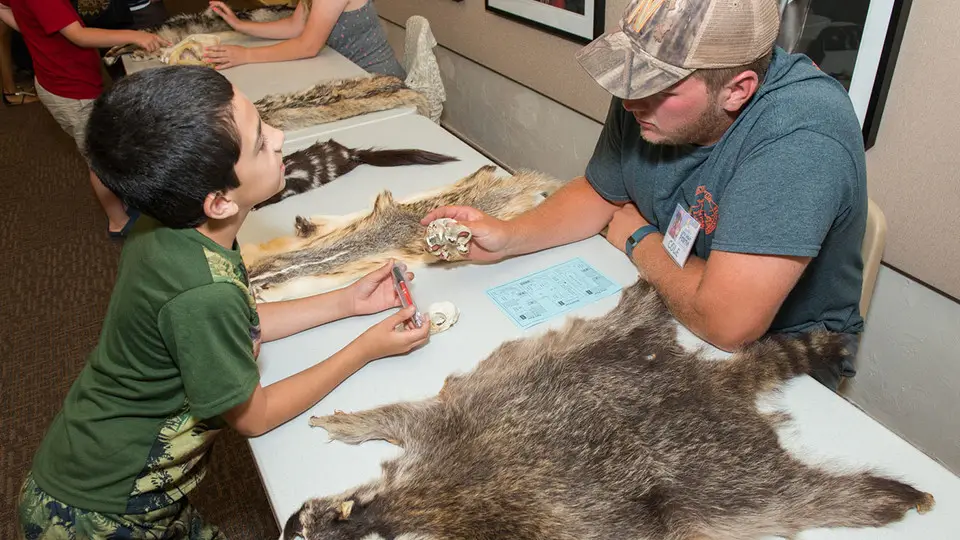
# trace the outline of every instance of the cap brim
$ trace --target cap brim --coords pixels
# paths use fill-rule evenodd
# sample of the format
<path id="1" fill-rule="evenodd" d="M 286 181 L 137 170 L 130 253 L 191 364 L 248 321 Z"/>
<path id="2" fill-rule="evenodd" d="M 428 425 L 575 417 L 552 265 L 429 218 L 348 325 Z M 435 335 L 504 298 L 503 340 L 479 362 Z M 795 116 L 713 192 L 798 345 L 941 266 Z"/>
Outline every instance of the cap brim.
<path id="1" fill-rule="evenodd" d="M 576 57 L 580 64 L 597 82 L 601 86 L 614 95 L 623 99 L 637 99 L 644 98 L 668 88 L 691 74 L 694 70 L 680 68 L 663 62 L 634 46 L 623 31 L 618 30 L 601 36 L 577 52 Z"/>

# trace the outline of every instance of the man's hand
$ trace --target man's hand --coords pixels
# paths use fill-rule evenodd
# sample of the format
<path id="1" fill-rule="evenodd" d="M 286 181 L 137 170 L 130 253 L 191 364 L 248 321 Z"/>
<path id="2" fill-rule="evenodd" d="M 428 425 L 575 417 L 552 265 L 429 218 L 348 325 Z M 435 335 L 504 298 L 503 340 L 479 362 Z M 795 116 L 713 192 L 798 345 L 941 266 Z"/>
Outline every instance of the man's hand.
<path id="1" fill-rule="evenodd" d="M 609 224 L 606 236 L 607 240 L 615 247 L 621 251 L 626 252 L 626 240 L 636 231 L 649 223 L 639 212 L 634 203 L 627 203 L 615 212 Z"/>
<path id="2" fill-rule="evenodd" d="M 401 305 L 400 301 L 395 292 L 392 275 L 393 260 L 392 259 L 378 269 L 373 271 L 347 287 L 344 292 L 348 303 L 347 312 L 358 315 L 372 314 Z M 414 274 L 406 271 L 405 265 L 400 264 L 401 271 L 403 271 L 407 280 L 414 280 Z"/>
<path id="3" fill-rule="evenodd" d="M 469 248 L 468 259 L 479 261 L 497 261 L 509 255 L 508 251 L 510 236 L 510 228 L 507 222 L 488 215 L 481 211 L 471 207 L 459 206 L 446 206 L 434 210 L 421 220 L 421 225 L 428 225 L 431 221 L 442 218 L 451 218 L 470 229 L 472 236 Z"/>
<path id="4" fill-rule="evenodd" d="M 213 64 L 217 70 L 225 69 L 249 63 L 249 51 L 246 47 L 233 45 L 220 45 L 212 47 L 208 47 L 204 49 L 204 55 L 203 59 Z"/>

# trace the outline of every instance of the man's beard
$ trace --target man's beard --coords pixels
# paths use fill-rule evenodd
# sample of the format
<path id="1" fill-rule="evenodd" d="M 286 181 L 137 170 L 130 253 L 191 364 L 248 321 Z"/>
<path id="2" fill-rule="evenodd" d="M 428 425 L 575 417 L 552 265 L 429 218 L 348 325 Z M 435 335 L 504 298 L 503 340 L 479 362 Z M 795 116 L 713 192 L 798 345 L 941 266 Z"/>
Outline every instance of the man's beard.
<path id="1" fill-rule="evenodd" d="M 678 146 L 687 144 L 702 145 L 718 140 L 723 133 L 730 125 L 729 115 L 718 104 L 717 100 L 712 98 L 707 108 L 693 123 L 682 127 L 674 133 L 663 133 L 661 140 L 651 140 L 646 137 L 641 129 L 641 135 L 647 143 Z"/>

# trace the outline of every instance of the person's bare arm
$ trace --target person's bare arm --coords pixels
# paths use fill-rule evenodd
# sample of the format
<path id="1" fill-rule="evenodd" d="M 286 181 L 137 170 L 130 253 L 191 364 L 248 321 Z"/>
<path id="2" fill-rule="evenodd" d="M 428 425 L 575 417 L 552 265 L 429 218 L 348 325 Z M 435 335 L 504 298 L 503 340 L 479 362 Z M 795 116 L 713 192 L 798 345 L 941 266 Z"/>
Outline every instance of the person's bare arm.
<path id="1" fill-rule="evenodd" d="M 803 257 L 743 254 L 713 250 L 706 261 L 691 254 L 683 268 L 677 266 L 660 244 L 664 237 L 657 232 L 646 236 L 634 249 L 632 260 L 661 294 L 677 320 L 695 334 L 720 349 L 730 351 L 745 343 L 753 341 L 765 334 L 784 301 L 799 279 L 812 258 Z"/>
<path id="2" fill-rule="evenodd" d="M 325 45 L 331 31 L 346 5 L 348 0 L 325 0 L 321 2 L 315 2 L 307 15 L 305 26 L 300 34 L 295 37 L 273 45 L 252 47 L 246 47 L 243 55 L 244 63 L 257 63 L 281 61 L 315 57 Z"/>
<path id="3" fill-rule="evenodd" d="M 620 207 L 599 195 L 584 176 L 572 180 L 537 206 L 508 222 L 509 226 L 509 235 L 505 252 L 509 255 L 521 255 L 560 245 L 582 240 L 600 232 L 609 222 L 612 216 Z"/>
<path id="4" fill-rule="evenodd" d="M 131 30 L 110 30 L 85 27 L 76 21 L 61 29 L 60 33 L 75 45 L 85 48 L 104 48 L 134 43 L 151 52 L 163 45 L 169 45 L 155 35 L 146 32 Z"/>
<path id="5" fill-rule="evenodd" d="M 299 2 L 291 16 L 274 21 L 260 22 L 238 19 L 230 8 L 221 1 L 212 1 L 209 5 L 235 30 L 244 34 L 265 39 L 290 39 L 298 36 L 303 32 L 306 22 L 306 12 L 303 2 Z"/>
<path id="6" fill-rule="evenodd" d="M 338 289 L 323 294 L 285 301 L 262 303 L 258 304 L 257 309 L 260 319 L 262 341 L 267 342 L 286 337 L 300 332 L 304 330 L 353 315 L 349 308 L 349 302 L 344 289 Z"/>
<path id="7" fill-rule="evenodd" d="M 14 30 L 19 32 L 19 28 L 13 15 L 12 11 L 9 7 L 4 4 L 0 3 L 0 20 L 5 24 Z"/>
<path id="8" fill-rule="evenodd" d="M 244 436 L 258 436 L 271 430 L 302 413 L 325 396 L 343 381 L 369 362 L 384 357 L 405 353 L 427 342 L 429 338 L 429 324 L 417 329 L 406 327 L 398 331 L 397 326 L 406 323 L 414 313 L 414 306 L 409 306 L 391 315 L 372 327 L 342 349 L 324 361 L 294 375 L 265 387 L 258 384 L 248 400 L 222 414 L 227 423 Z"/>
<path id="9" fill-rule="evenodd" d="M 359 347 L 352 343 L 324 361 L 294 375 L 264 387 L 258 384 L 252 395 L 247 401 L 224 414 L 224 419 L 243 436 L 254 437 L 267 432 L 300 414 L 325 396 L 344 380 L 366 364 Z"/>

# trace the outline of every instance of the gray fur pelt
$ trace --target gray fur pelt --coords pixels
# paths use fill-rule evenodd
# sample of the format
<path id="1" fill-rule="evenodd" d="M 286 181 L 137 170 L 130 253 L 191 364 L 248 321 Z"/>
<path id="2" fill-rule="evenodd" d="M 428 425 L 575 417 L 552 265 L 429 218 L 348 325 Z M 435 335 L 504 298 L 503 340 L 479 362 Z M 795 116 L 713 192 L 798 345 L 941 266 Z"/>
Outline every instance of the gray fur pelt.
<path id="1" fill-rule="evenodd" d="M 401 79 L 391 75 L 375 74 L 374 75 L 327 81 L 306 89 L 290 93 L 266 95 L 254 103 L 265 123 L 284 131 L 297 129 L 373 112 L 407 106 L 414 106 L 421 115 L 429 115 L 429 105 L 424 95 L 408 87 Z"/>
<path id="2" fill-rule="evenodd" d="M 240 36 L 243 34 L 235 32 L 220 16 L 213 12 L 212 8 L 208 8 L 202 12 L 189 14 L 180 14 L 172 16 L 159 25 L 144 30 L 153 33 L 170 43 L 170 47 L 165 47 L 151 53 L 133 44 L 118 45 L 108 50 L 104 56 L 108 63 L 114 63 L 120 56 L 129 55 L 132 60 L 141 61 L 160 58 L 165 51 L 178 43 L 188 36 L 194 34 L 225 34 Z M 237 17 L 242 20 L 249 20 L 259 22 L 268 22 L 290 17 L 295 10 L 285 6 L 270 6 L 246 10 L 235 10 Z"/>
<path id="3" fill-rule="evenodd" d="M 592 319 L 575 318 L 562 329 L 503 343 L 470 373 L 449 377 L 437 397 L 415 402 L 401 402 L 351 414 L 338 413 L 310 419 L 311 425 L 324 428 L 332 439 L 350 444 L 382 439 L 405 448 L 399 457 L 382 463 L 382 477 L 335 496 L 308 499 L 287 521 L 283 538 L 303 537 L 309 540 L 496 540 L 747 540 L 771 535 L 790 536 L 817 527 L 880 527 L 902 519 L 910 509 L 932 510 L 934 497 L 899 481 L 866 472 L 832 473 L 804 464 L 781 448 L 775 426 L 786 415 L 761 413 L 755 405 L 758 395 L 843 354 L 843 337 L 819 332 L 796 338 L 769 337 L 742 349 L 727 361 L 711 361 L 679 347 L 670 315 L 652 286 L 642 280 L 625 289 L 617 307 L 608 315 Z"/>
<path id="4" fill-rule="evenodd" d="M 325 141 L 318 141 L 306 148 L 291 153 L 283 158 L 285 169 L 285 186 L 283 190 L 267 200 L 254 206 L 255 210 L 279 202 L 289 197 L 307 192 L 325 185 L 350 172 L 357 167 L 364 164 L 379 167 L 392 167 L 414 165 L 435 165 L 460 160 L 456 157 L 415 149 L 394 149 L 382 150 L 349 148 L 331 139 Z"/>
<path id="5" fill-rule="evenodd" d="M 443 188 L 421 194 L 401 202 L 395 201 L 389 189 L 376 196 L 372 210 L 344 216 L 329 216 L 295 217 L 295 235 L 280 237 L 261 244 L 246 244 L 240 247 L 252 290 L 260 301 L 284 300 L 315 294 L 357 278 L 379 267 L 392 258 L 403 261 L 409 268 L 444 262 L 427 250 L 424 241 L 426 229 L 419 221 L 432 210 L 444 205 L 462 205 L 475 207 L 497 218 L 509 219 L 535 206 L 561 186 L 562 182 L 537 172 L 521 171 L 512 176 L 497 175 L 495 166 L 484 166 L 471 175 Z"/>

